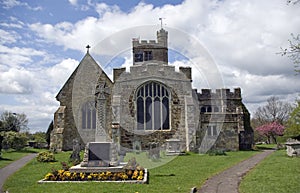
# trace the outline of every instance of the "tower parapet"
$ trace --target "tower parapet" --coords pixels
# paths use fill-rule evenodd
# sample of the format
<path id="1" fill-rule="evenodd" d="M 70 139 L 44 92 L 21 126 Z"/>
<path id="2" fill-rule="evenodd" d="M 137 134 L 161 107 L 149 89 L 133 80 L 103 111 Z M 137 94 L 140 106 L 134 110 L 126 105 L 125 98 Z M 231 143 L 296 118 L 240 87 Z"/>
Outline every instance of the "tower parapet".
<path id="1" fill-rule="evenodd" d="M 233 92 L 230 91 L 230 89 L 224 88 L 220 89 L 216 89 L 214 93 L 211 89 L 201 89 L 201 93 L 198 93 L 198 99 L 200 100 L 204 99 L 208 99 L 212 98 L 216 99 L 220 98 L 225 99 L 241 99 L 241 89 L 239 88 L 234 88 Z"/>
<path id="2" fill-rule="evenodd" d="M 160 29 L 157 33 L 157 40 L 148 40 L 150 41 L 144 40 L 140 40 L 136 38 L 132 39 L 133 51 L 133 65 L 139 65 L 145 63 L 149 61 L 161 61 L 165 63 L 166 65 L 168 62 L 168 32 L 163 29 Z"/>

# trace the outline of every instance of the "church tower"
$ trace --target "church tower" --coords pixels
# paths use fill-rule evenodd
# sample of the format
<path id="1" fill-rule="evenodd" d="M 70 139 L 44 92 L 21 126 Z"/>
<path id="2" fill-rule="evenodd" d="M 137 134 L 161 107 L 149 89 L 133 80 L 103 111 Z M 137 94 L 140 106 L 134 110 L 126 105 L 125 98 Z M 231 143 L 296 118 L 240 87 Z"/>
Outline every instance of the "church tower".
<path id="1" fill-rule="evenodd" d="M 147 40 L 140 40 L 136 38 L 135 37 L 132 41 L 133 49 L 133 55 L 134 59 L 133 61 L 133 65 L 140 65 L 155 61 L 157 62 L 157 61 L 165 65 L 169 64 L 168 63 L 168 32 L 161 28 L 157 33 L 157 40 L 151 40 L 147 41 Z"/>

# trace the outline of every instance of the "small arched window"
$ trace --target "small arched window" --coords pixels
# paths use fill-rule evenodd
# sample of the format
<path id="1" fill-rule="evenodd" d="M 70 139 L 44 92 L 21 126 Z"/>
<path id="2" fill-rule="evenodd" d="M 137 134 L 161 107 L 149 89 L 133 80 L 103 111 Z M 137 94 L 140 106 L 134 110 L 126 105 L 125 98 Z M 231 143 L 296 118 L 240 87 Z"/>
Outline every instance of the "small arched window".
<path id="1" fill-rule="evenodd" d="M 96 110 L 93 102 L 87 102 L 83 104 L 81 109 L 82 119 L 81 124 L 82 122 L 82 129 L 96 129 Z"/>
<path id="2" fill-rule="evenodd" d="M 212 107 L 210 106 L 207 107 L 207 112 L 212 112 Z"/>
<path id="3" fill-rule="evenodd" d="M 137 130 L 166 130 L 170 129 L 170 114 L 169 116 L 170 108 L 170 94 L 167 88 L 162 84 L 158 82 L 151 81 L 144 84 L 138 88 L 136 93 L 137 121 Z"/>

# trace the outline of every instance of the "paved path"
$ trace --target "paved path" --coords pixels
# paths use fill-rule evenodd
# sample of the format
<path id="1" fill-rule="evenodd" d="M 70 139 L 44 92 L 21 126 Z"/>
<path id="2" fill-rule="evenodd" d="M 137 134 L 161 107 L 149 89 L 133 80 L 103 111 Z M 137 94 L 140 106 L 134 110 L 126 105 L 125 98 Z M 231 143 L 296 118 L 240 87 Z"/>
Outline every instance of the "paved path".
<path id="1" fill-rule="evenodd" d="M 0 169 L 0 192 L 4 192 L 3 191 L 2 187 L 6 179 L 11 175 L 22 167 L 36 156 L 38 154 L 33 153 L 23 157 L 21 159 L 17 160 L 6 166 Z"/>
<path id="2" fill-rule="evenodd" d="M 226 170 L 219 174 L 214 176 L 206 181 L 205 183 L 198 192 L 201 193 L 238 193 L 238 190 L 240 182 L 243 176 L 251 169 L 261 161 L 273 152 L 276 150 L 266 150 L 263 152 L 255 155 L 248 159 L 243 161 L 236 165 Z"/>

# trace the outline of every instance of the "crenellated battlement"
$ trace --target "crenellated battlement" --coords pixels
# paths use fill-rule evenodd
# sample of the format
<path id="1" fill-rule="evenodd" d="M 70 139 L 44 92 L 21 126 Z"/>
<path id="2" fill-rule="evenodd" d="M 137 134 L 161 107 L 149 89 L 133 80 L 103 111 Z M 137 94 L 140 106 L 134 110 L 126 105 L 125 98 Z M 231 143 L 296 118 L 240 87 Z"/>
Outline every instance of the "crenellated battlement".
<path id="1" fill-rule="evenodd" d="M 140 40 L 136 38 L 134 38 L 133 37 L 132 42 L 133 47 L 150 47 L 148 48 L 153 47 L 163 47 L 164 45 L 159 42 L 156 41 L 158 40 Z"/>
<path id="2" fill-rule="evenodd" d="M 167 63 L 168 63 L 168 32 L 163 29 L 160 29 L 157 33 L 157 40 L 140 40 L 136 38 L 133 38 L 132 40 L 133 56 L 134 60 L 133 61 L 133 65 L 137 64 L 141 64 L 152 60 L 161 61 Z"/>
<path id="3" fill-rule="evenodd" d="M 234 88 L 233 92 L 232 90 L 231 92 L 230 89 L 224 88 L 220 89 L 216 89 L 215 91 L 213 91 L 210 89 L 201 89 L 201 91 L 198 95 L 199 100 L 204 99 L 208 99 L 212 98 L 217 99 L 215 98 L 228 99 L 241 99 L 241 89 L 239 88 Z"/>

